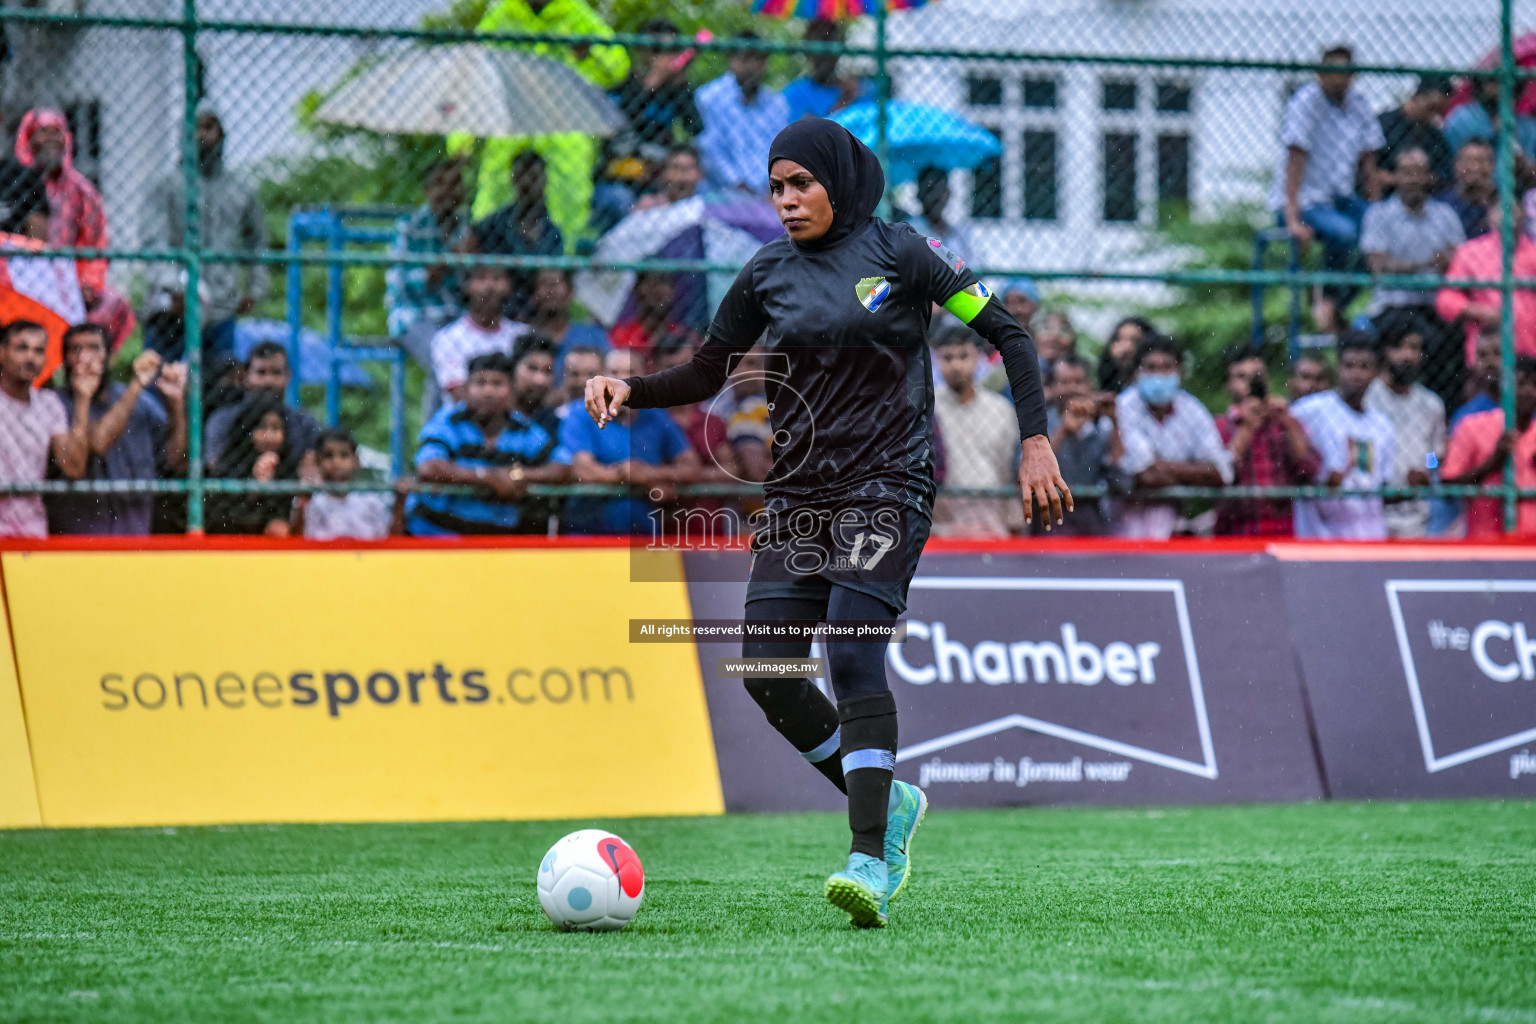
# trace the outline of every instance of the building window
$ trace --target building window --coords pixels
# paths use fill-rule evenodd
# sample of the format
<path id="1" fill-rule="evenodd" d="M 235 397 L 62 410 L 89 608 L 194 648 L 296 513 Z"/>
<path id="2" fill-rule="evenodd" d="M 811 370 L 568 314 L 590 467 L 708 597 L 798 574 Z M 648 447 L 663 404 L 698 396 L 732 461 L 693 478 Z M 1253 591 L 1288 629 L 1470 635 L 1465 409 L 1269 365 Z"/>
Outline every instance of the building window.
<path id="1" fill-rule="evenodd" d="M 1000 219 L 1004 212 L 1002 157 L 992 157 L 979 164 L 973 171 L 970 208 L 972 219 Z"/>
<path id="2" fill-rule="evenodd" d="M 1165 133 L 1157 136 L 1158 203 L 1187 203 L 1189 196 L 1190 166 L 1190 136 L 1180 133 Z"/>
<path id="3" fill-rule="evenodd" d="M 1058 214 L 1057 134 L 1054 130 L 1025 130 L 1023 137 L 1023 219 L 1033 221 L 1055 221 Z"/>
<path id="4" fill-rule="evenodd" d="M 1167 113 L 1189 113 L 1190 109 L 1192 89 L 1187 82 L 1163 80 L 1155 84 L 1155 107 L 1158 112 Z"/>
<path id="5" fill-rule="evenodd" d="M 1058 80 L 1053 77 L 1024 77 L 1022 84 L 1022 93 L 1023 107 L 1031 109 L 1055 109 L 1058 104 Z"/>
<path id="6" fill-rule="evenodd" d="M 991 75 L 970 74 L 966 77 L 967 85 L 968 104 L 974 106 L 997 107 L 1003 105 L 1003 82 L 999 76 Z"/>
<path id="7" fill-rule="evenodd" d="M 1137 84 L 1136 80 L 1107 79 L 1102 82 L 1102 96 L 1101 103 L 1102 109 L 1109 111 L 1134 111 L 1137 107 Z"/>
<path id="8" fill-rule="evenodd" d="M 1103 220 L 1107 222 L 1134 222 L 1137 217 L 1137 135 L 1133 132 L 1106 132 L 1103 137 Z"/>
<path id="9" fill-rule="evenodd" d="M 998 137 L 1003 153 L 973 169 L 968 205 L 972 219 L 1020 225 L 1024 223 L 1057 224 L 1066 216 L 1065 197 L 1061 191 L 1063 146 L 1061 106 L 1065 100 L 1063 78 L 1053 68 L 999 63 L 966 68 L 963 82 L 967 101 L 960 112 Z"/>

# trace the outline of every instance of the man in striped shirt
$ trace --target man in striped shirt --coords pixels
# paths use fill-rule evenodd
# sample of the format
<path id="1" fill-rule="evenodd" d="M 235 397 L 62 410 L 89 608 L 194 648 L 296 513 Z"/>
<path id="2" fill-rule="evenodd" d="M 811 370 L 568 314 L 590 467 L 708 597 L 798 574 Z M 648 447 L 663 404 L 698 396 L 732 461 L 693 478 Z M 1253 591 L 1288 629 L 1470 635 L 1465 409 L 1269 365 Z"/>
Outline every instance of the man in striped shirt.
<path id="1" fill-rule="evenodd" d="M 529 483 L 559 483 L 569 479 L 568 457 L 559 457 L 556 437 L 512 406 L 514 370 L 509 356 L 489 352 L 470 360 L 464 400 L 445 407 L 423 428 L 415 461 L 418 479 L 421 483 L 471 485 L 477 494 L 412 494 L 407 511 L 409 533 L 418 536 L 542 532 L 546 524 L 524 521 L 524 498 Z"/>

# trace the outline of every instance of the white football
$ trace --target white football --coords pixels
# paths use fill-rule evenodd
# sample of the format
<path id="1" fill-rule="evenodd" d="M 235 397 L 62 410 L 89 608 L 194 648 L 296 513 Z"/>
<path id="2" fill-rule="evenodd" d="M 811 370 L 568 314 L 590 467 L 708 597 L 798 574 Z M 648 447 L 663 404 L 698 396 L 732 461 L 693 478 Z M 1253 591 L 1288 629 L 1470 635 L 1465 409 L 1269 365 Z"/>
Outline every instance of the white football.
<path id="1" fill-rule="evenodd" d="M 640 859 L 626 842 L 612 833 L 599 829 L 584 829 L 566 835 L 551 847 L 541 862 L 537 875 L 537 888 L 540 904 L 551 921 L 563 930 L 610 931 L 621 929 L 632 919 L 639 908 L 644 895 L 644 874 Z"/>

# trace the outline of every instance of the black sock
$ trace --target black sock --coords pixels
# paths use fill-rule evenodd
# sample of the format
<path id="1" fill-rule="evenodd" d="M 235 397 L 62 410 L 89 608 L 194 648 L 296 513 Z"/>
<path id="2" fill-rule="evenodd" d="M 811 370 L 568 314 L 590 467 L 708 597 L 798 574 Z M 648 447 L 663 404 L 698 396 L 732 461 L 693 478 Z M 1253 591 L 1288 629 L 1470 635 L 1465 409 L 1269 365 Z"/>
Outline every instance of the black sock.
<path id="1" fill-rule="evenodd" d="M 840 700 L 842 767 L 849 800 L 849 822 L 852 835 L 851 851 L 883 860 L 888 808 L 897 744 L 897 721 L 894 696 L 888 691 Z"/>
<path id="2" fill-rule="evenodd" d="M 840 723 L 837 709 L 828 698 L 807 679 L 749 678 L 744 681 L 748 692 L 763 711 L 770 724 L 794 746 L 797 751 L 842 792 L 847 793 L 840 757 Z"/>
<path id="3" fill-rule="evenodd" d="M 839 716 L 834 704 L 806 678 L 748 678 L 744 680 L 748 692 L 764 713 L 770 724 L 793 745 L 798 752 L 842 792 L 847 792 L 839 756 L 840 745 Z M 763 598 L 747 602 L 744 621 L 770 623 L 783 620 L 819 621 L 826 614 L 826 601 L 806 598 Z M 743 641 L 743 658 L 804 658 L 809 655 L 811 639 L 793 641 L 750 639 Z"/>

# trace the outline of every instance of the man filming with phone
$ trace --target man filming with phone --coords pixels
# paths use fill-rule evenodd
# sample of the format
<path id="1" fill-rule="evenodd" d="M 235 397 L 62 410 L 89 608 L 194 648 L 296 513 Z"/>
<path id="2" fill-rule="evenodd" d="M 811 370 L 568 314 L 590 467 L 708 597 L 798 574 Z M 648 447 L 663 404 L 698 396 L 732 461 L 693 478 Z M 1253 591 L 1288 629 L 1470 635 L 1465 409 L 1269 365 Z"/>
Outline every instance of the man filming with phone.
<path id="1" fill-rule="evenodd" d="M 1254 350 L 1243 345 L 1226 354 L 1227 388 L 1232 401 L 1226 413 L 1216 419 L 1219 432 L 1233 459 L 1234 483 L 1241 486 L 1293 486 L 1314 483 L 1320 460 L 1301 424 L 1291 415 L 1285 399 L 1269 392 L 1268 372 L 1263 358 Z M 1290 536 L 1293 532 L 1293 512 L 1291 499 L 1235 499 L 1221 502 L 1217 510 L 1216 534 L 1244 536 Z"/>
<path id="2" fill-rule="evenodd" d="M 1127 490 L 1128 483 L 1117 467 L 1123 451 L 1116 418 L 1116 399 L 1114 393 L 1090 391 L 1090 366 L 1082 357 L 1070 351 L 1056 359 L 1047 374 L 1047 392 L 1053 404 L 1047 409 L 1047 427 L 1051 445 L 1057 456 L 1062 477 L 1076 493 L 1080 488 L 1103 486 L 1115 490 Z M 1105 536 L 1112 532 L 1111 502 L 1104 498 L 1086 498 L 1079 500 L 1070 522 L 1054 527 L 1053 535 Z"/>

